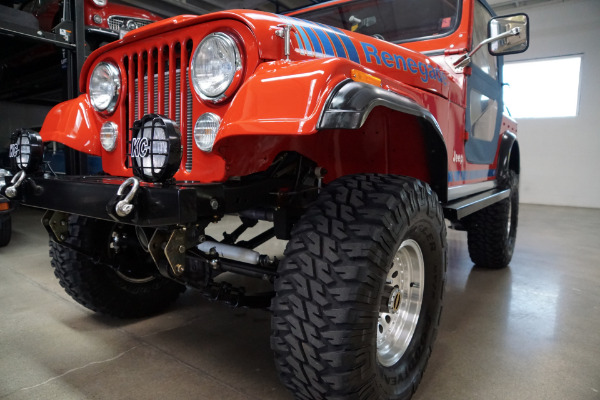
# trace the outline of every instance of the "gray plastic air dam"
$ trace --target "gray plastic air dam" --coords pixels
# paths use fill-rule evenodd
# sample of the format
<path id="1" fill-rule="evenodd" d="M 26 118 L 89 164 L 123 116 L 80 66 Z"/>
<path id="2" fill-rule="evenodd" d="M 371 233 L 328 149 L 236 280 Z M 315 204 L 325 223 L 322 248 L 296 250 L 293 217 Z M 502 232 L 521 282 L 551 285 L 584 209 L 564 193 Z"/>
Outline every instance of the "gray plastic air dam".
<path id="1" fill-rule="evenodd" d="M 259 264 L 260 255 L 258 252 L 251 250 L 235 246 L 220 243 L 212 241 L 206 241 L 196 246 L 199 250 L 209 255 L 212 249 L 214 249 L 220 257 L 244 263 L 255 265 Z"/>

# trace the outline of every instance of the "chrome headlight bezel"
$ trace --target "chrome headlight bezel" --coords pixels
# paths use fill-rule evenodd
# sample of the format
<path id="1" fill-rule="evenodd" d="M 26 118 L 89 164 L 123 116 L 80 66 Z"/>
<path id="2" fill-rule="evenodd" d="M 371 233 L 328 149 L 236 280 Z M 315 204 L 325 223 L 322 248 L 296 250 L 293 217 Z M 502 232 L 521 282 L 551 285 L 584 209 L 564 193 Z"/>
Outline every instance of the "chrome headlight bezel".
<path id="1" fill-rule="evenodd" d="M 110 62 L 104 61 L 97 64 L 90 76 L 88 87 L 88 92 L 91 104 L 96 111 L 108 114 L 113 113 L 118 102 L 121 89 L 121 79 L 118 67 Z"/>
<path id="2" fill-rule="evenodd" d="M 223 32 L 214 32 L 205 37 L 198 45 L 194 51 L 191 61 L 190 74 L 190 80 L 195 91 L 201 99 L 215 103 L 221 102 L 230 97 L 237 89 L 242 79 L 243 63 L 240 50 L 236 41 L 231 35 Z M 213 56 L 217 51 L 219 55 L 226 57 L 224 60 L 220 60 Z M 219 48 L 215 49 L 215 46 L 222 46 Z M 212 80 L 217 82 L 209 82 Z"/>

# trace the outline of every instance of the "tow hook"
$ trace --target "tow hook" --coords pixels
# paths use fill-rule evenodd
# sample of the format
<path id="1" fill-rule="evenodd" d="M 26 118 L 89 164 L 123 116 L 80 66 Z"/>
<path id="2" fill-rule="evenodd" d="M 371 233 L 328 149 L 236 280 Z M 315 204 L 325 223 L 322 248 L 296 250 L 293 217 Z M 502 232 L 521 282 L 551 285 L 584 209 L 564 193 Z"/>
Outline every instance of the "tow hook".
<path id="1" fill-rule="evenodd" d="M 120 217 L 125 217 L 131 213 L 134 207 L 131 203 L 139 188 L 140 184 L 139 179 L 134 177 L 130 177 L 121 184 L 117 192 L 117 196 L 123 196 L 125 192 L 129 185 L 132 185 L 132 187 L 127 195 L 125 195 L 125 198 L 117 203 L 115 207 L 116 214 Z"/>
<path id="2" fill-rule="evenodd" d="M 7 197 L 12 198 L 16 197 L 17 193 L 17 189 L 22 183 L 26 177 L 25 171 L 23 170 L 19 170 L 14 176 L 11 181 L 11 186 L 7 188 L 6 187 L 5 193 Z"/>

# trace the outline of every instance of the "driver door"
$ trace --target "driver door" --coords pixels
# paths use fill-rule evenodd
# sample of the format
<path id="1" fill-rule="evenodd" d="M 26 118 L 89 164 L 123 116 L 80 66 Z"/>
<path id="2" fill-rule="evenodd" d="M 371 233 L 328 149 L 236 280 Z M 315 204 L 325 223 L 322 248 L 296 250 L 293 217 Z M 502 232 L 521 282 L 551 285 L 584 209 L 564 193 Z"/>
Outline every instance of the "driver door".
<path id="1" fill-rule="evenodd" d="M 472 58 L 472 73 L 467 82 L 467 98 L 466 129 L 468 133 L 468 139 L 465 145 L 465 154 L 468 162 L 478 164 L 492 164 L 495 158 L 500 131 L 503 110 L 501 74 L 502 57 L 495 57 L 488 53 L 487 46 L 478 51 Z M 488 37 L 488 22 L 492 17 L 492 10 L 480 2 L 476 0 L 474 11 L 473 40 L 472 46 L 474 47 Z"/>

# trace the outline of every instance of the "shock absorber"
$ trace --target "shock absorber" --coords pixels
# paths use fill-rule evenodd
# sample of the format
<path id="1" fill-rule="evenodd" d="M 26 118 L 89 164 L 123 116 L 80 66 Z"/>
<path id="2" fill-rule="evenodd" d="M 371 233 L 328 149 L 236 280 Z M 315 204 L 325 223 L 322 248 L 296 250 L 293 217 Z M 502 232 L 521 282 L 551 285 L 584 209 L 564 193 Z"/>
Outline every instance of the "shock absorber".
<path id="1" fill-rule="evenodd" d="M 236 246 L 221 243 L 213 241 L 204 241 L 196 247 L 201 251 L 207 254 L 216 253 L 222 258 L 235 261 L 242 263 L 254 265 L 267 265 L 271 263 L 270 258 L 255 251 Z"/>

